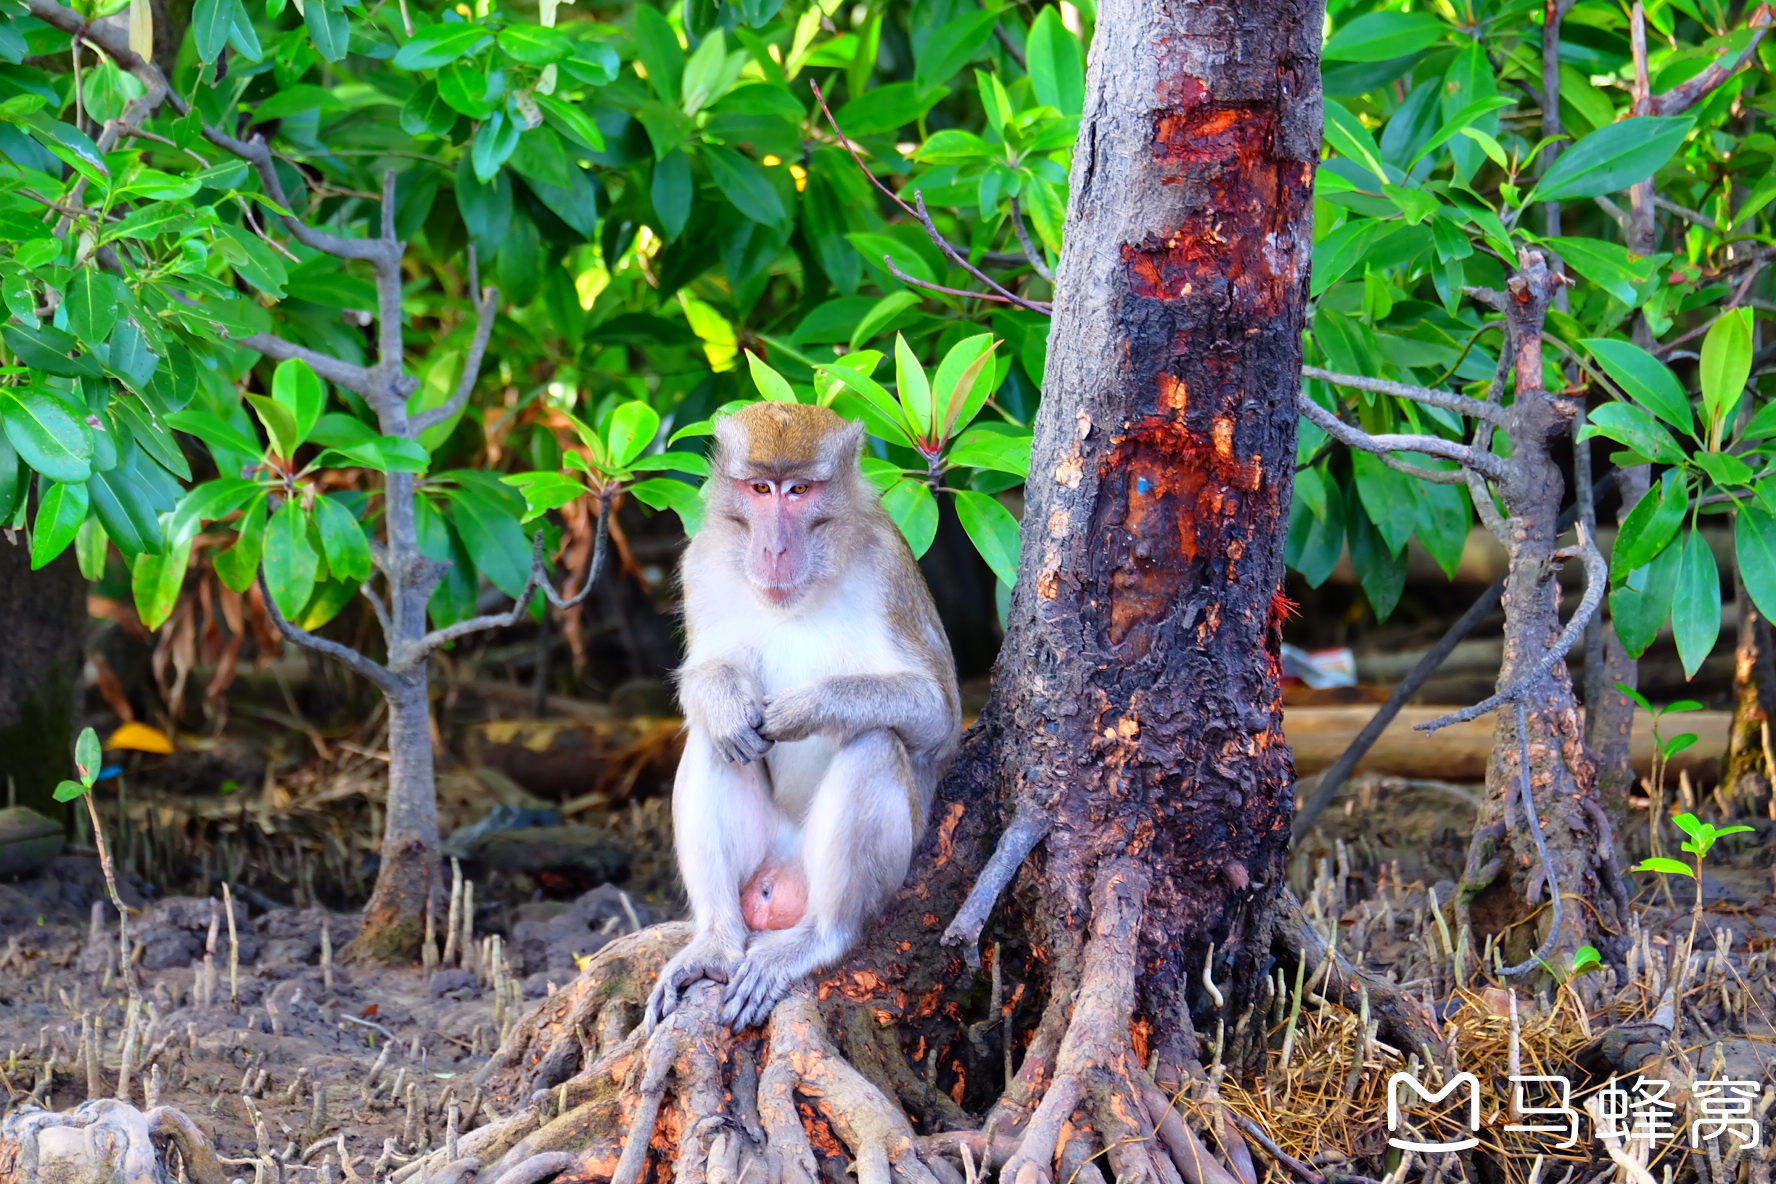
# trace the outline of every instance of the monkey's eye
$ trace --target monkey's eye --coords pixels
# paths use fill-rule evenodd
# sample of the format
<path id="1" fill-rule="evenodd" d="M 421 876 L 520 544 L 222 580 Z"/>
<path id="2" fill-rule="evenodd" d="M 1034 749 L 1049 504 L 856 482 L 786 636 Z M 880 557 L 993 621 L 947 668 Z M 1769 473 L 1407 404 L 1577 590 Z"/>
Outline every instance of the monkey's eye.
<path id="1" fill-rule="evenodd" d="M 762 482 L 754 482 L 752 486 L 753 491 L 760 495 L 767 495 L 772 492 L 769 484 Z"/>
<path id="2" fill-rule="evenodd" d="M 799 496 L 807 493 L 810 487 L 807 483 L 798 483 L 791 486 L 788 491 L 790 494 Z"/>

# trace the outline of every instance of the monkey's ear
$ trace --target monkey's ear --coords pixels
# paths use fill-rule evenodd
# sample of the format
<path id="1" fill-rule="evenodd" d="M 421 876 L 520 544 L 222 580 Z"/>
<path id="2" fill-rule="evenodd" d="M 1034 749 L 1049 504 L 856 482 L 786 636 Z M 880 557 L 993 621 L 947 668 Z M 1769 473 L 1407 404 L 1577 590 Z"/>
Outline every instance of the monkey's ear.
<path id="1" fill-rule="evenodd" d="M 718 411 L 713 420 L 714 446 L 711 457 L 712 472 L 735 478 L 740 475 L 734 468 L 734 463 L 747 456 L 749 444 L 749 433 L 746 426 L 737 415 Z"/>
<path id="2" fill-rule="evenodd" d="M 828 448 L 828 455 L 835 464 L 854 465 L 860 462 L 866 425 L 860 420 L 843 419 L 840 426 L 832 432 Z"/>

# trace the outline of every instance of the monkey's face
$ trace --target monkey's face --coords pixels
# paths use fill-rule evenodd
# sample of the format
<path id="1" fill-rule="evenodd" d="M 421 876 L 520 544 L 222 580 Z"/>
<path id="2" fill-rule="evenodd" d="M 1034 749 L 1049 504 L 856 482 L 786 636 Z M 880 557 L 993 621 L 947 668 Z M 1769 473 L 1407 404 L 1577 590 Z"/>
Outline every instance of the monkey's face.
<path id="1" fill-rule="evenodd" d="M 744 571 L 756 589 L 774 604 L 789 605 L 832 569 L 832 551 L 823 528 L 830 523 L 831 481 L 792 477 L 779 479 L 757 475 L 731 479 L 733 500 L 742 529 Z"/>

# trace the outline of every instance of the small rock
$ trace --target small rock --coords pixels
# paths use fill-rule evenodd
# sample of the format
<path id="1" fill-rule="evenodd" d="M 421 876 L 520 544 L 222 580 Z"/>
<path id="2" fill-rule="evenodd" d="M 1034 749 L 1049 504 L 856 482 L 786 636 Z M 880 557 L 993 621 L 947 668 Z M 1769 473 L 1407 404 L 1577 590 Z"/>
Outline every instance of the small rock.
<path id="1" fill-rule="evenodd" d="M 0 808 L 0 879 L 33 875 L 57 858 L 62 852 L 65 842 L 64 828 L 61 824 L 27 807 Z"/>
<path id="2" fill-rule="evenodd" d="M 432 975 L 429 984 L 430 993 L 435 997 L 478 990 L 478 982 L 475 975 L 470 971 L 458 968 L 440 969 Z"/>

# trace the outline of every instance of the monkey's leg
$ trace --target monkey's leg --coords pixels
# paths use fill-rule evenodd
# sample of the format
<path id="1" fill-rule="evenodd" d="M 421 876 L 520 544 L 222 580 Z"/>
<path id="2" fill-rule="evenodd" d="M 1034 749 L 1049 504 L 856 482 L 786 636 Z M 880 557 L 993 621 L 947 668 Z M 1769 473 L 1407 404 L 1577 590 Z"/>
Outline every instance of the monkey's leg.
<path id="1" fill-rule="evenodd" d="M 905 879 L 915 841 L 914 808 L 919 792 L 904 745 L 892 731 L 870 731 L 839 749 L 815 794 L 803 829 L 803 857 L 807 880 L 808 905 L 802 920 L 788 929 L 753 934 L 727 990 L 722 1017 L 735 1029 L 761 1023 L 797 980 L 844 955 L 868 920 Z"/>
<path id="2" fill-rule="evenodd" d="M 743 954 L 748 931 L 741 912 L 740 889 L 771 850 L 782 820 L 771 798 L 768 776 L 763 763 L 733 764 L 722 757 L 705 731 L 691 728 L 674 785 L 673 810 L 676 858 L 692 908 L 695 936 L 663 969 L 647 1006 L 646 1021 L 649 1028 L 676 1009 L 680 989 L 701 976 L 726 981 Z"/>

